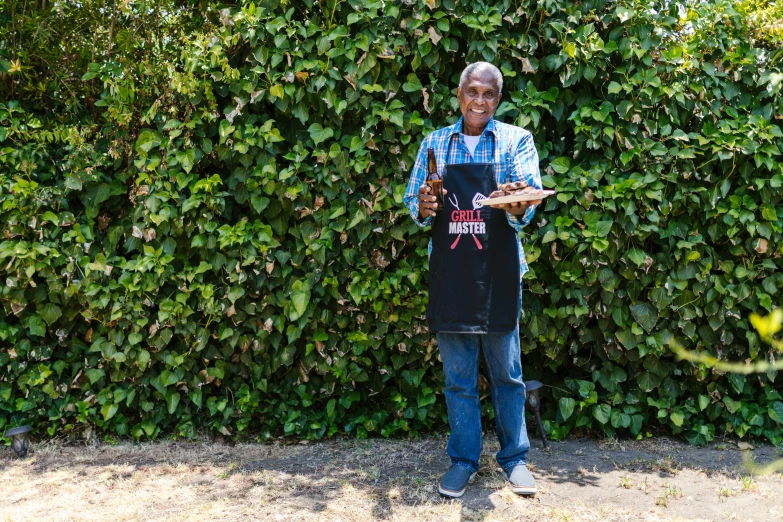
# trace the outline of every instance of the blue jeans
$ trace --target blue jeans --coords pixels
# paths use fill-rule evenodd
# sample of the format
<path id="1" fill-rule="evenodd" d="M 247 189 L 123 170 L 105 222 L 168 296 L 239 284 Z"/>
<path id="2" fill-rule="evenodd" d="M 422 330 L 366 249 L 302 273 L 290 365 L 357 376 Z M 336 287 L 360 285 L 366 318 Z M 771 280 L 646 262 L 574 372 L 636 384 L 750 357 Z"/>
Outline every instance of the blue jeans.
<path id="1" fill-rule="evenodd" d="M 453 463 L 474 472 L 478 471 L 482 444 L 481 414 L 478 389 L 479 367 L 479 350 L 483 351 L 490 379 L 490 388 L 495 417 L 496 432 L 501 448 L 495 457 L 502 470 L 510 471 L 517 464 L 526 462 L 526 455 L 530 447 L 524 415 L 526 391 L 522 376 L 518 325 L 513 331 L 506 333 L 474 334 L 438 333 L 437 338 L 446 379 L 445 394 L 451 431 L 447 451 Z"/>

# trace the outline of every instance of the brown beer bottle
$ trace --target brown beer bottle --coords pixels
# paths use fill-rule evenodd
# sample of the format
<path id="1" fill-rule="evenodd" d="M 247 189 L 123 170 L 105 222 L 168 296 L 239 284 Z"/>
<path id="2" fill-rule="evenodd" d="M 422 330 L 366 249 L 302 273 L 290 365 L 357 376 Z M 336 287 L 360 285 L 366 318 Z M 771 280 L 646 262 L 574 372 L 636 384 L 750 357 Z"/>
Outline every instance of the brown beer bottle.
<path id="1" fill-rule="evenodd" d="M 442 179 L 437 170 L 437 164 L 433 147 L 427 149 L 428 165 L 428 176 L 427 183 L 431 189 L 431 193 L 436 196 L 438 205 L 443 206 Z"/>

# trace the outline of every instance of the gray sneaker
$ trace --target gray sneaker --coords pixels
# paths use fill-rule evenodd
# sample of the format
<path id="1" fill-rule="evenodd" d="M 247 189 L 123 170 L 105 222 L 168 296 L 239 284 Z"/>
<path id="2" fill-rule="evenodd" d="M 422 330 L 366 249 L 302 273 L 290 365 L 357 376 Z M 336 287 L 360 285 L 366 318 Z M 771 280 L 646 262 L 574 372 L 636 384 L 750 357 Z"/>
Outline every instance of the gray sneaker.
<path id="1" fill-rule="evenodd" d="M 522 495 L 532 495 L 536 493 L 536 485 L 535 480 L 524 463 L 516 466 L 508 473 L 504 470 L 503 473 L 504 478 L 509 482 L 510 487 L 513 492 Z"/>
<path id="2" fill-rule="evenodd" d="M 452 465 L 448 472 L 444 475 L 439 484 L 438 490 L 440 494 L 453 498 L 459 498 L 464 495 L 467 485 L 475 479 L 476 474 L 459 465 Z"/>

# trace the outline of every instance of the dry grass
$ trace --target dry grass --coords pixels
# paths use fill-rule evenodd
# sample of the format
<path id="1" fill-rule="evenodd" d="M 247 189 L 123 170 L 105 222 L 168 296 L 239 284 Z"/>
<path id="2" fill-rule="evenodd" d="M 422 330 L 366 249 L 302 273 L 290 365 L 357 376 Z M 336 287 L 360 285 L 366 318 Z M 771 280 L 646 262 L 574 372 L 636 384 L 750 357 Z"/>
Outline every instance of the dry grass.
<path id="1" fill-rule="evenodd" d="M 750 477 L 727 464 L 707 474 L 684 462 L 704 451 L 670 442 L 651 444 L 585 441 L 554 445 L 550 451 L 531 450 L 529 464 L 538 479 L 539 493 L 534 498 L 519 497 L 508 489 L 493 458 L 499 446 L 494 438 L 488 436 L 479 474 L 464 498 L 456 502 L 438 496 L 436 483 L 447 467 L 444 438 L 409 440 L 333 441 L 303 445 L 276 445 L 157 442 L 152 444 L 121 443 L 115 446 L 68 447 L 36 445 L 32 457 L 19 462 L 6 447 L 0 449 L 0 522 L 37 520 L 122 521 L 258 520 L 271 521 L 482 521 L 630 521 L 729 520 L 738 513 L 757 513 L 755 521 L 774 520 L 781 514 L 780 477 Z M 721 502 L 713 501 L 717 490 Z"/>

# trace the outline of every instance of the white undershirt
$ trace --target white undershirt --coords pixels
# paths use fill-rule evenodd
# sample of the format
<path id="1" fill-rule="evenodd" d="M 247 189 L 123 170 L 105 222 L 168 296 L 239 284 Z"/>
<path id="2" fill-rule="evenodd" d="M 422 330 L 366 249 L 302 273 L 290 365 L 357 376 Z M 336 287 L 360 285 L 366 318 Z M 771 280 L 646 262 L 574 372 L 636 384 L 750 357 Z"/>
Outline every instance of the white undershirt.
<path id="1" fill-rule="evenodd" d="M 462 137 L 472 157 L 474 154 L 477 146 L 482 135 L 473 136 L 462 134 Z"/>

